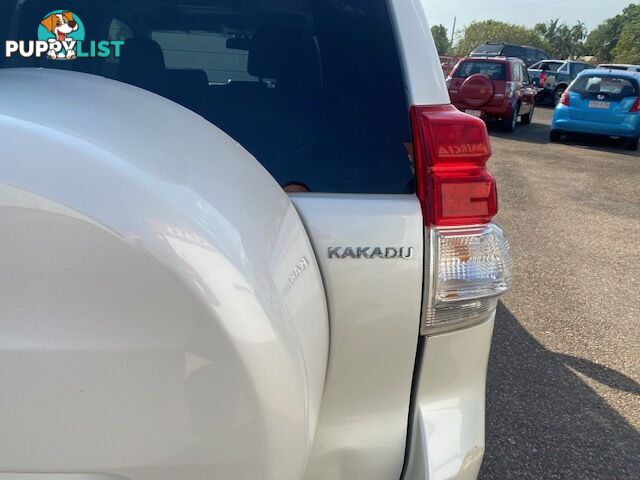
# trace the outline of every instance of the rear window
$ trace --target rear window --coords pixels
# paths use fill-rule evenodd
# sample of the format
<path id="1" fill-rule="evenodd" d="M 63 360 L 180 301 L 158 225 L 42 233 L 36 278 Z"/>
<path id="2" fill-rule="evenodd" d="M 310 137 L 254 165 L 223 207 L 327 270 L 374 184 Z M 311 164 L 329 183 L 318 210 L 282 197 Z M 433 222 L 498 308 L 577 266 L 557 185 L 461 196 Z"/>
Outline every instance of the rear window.
<path id="1" fill-rule="evenodd" d="M 113 0 L 106 2 L 67 0 L 62 6 L 73 14 L 61 19 L 67 28 L 81 22 L 84 33 L 83 51 L 90 51 L 90 44 L 104 41 L 113 46 L 107 55 L 96 55 L 69 60 L 14 56 L 0 59 L 0 67 L 40 67 L 66 69 L 104 76 L 152 91 L 185 106 L 221 128 L 253 154 L 283 186 L 292 183 L 317 192 L 366 193 L 414 193 L 412 166 L 408 152 L 411 141 L 409 119 L 400 64 L 385 0 L 177 0 Z M 54 0 L 11 0 L 0 5 L 0 35 L 3 40 L 37 40 L 44 28 L 55 28 L 47 17 L 62 5 Z M 122 42 L 119 56 L 115 52 L 116 42 Z"/>
<path id="2" fill-rule="evenodd" d="M 550 58 L 548 54 L 547 53 L 543 51 L 538 49 L 539 50 L 536 50 L 538 54 L 538 58 L 540 58 L 545 60 Z"/>
<path id="3" fill-rule="evenodd" d="M 465 78 L 477 74 L 482 74 L 486 75 L 493 80 L 500 81 L 506 81 L 506 64 L 498 62 L 484 61 L 469 60 L 461 63 L 453 75 L 456 78 Z"/>
<path id="4" fill-rule="evenodd" d="M 552 71 L 554 72 L 558 70 L 563 64 L 563 62 L 539 62 L 529 68 L 534 69 L 538 69 L 544 71 Z"/>
<path id="5" fill-rule="evenodd" d="M 638 96 L 638 86 L 636 82 L 627 78 L 611 76 L 586 75 L 577 79 L 569 90 L 580 94 L 585 97 L 592 97 L 603 96 L 607 99 L 612 99 Z"/>
<path id="6" fill-rule="evenodd" d="M 629 70 L 629 67 L 628 66 L 618 65 L 600 65 L 599 68 L 607 69 L 620 70 L 625 71 Z"/>
<path id="7" fill-rule="evenodd" d="M 486 44 L 478 47 L 472 52 L 475 54 L 482 54 L 499 55 L 504 47 L 504 44 Z"/>
<path id="8" fill-rule="evenodd" d="M 508 57 L 513 57 L 520 58 L 524 59 L 525 55 L 524 54 L 524 48 L 519 46 L 511 45 L 505 45 L 503 49 L 502 50 L 501 55 Z"/>

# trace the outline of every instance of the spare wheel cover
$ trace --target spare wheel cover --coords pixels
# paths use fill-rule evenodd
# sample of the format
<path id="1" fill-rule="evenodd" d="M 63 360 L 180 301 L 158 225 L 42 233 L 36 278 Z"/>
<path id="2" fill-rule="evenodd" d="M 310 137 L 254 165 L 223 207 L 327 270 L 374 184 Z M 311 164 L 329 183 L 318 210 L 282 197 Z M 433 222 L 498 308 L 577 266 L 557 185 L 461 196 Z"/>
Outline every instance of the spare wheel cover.
<path id="1" fill-rule="evenodd" d="M 494 94 L 494 88 L 492 80 L 487 75 L 481 74 L 476 74 L 467 78 L 464 82 L 461 88 L 461 94 L 465 103 L 470 106 L 475 107 L 481 107 L 487 104 Z"/>

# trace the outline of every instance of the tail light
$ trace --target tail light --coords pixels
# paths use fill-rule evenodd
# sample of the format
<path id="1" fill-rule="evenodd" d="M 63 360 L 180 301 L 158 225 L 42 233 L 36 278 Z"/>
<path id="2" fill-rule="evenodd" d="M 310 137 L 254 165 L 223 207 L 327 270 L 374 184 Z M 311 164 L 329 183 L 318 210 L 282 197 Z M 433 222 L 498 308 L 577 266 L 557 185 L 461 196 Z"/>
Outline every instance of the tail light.
<path id="1" fill-rule="evenodd" d="M 539 85 L 540 87 L 544 87 L 546 85 L 547 79 L 547 74 L 546 72 L 542 72 L 540 75 L 539 80 Z"/>
<path id="2" fill-rule="evenodd" d="M 637 97 L 635 101 L 630 110 L 631 113 L 640 111 L 640 97 Z"/>
<path id="3" fill-rule="evenodd" d="M 567 106 L 570 106 L 570 98 L 569 93 L 566 89 L 562 94 L 560 100 L 560 104 Z"/>
<path id="4" fill-rule="evenodd" d="M 516 86 L 515 82 L 506 82 L 505 94 L 510 98 L 514 97 L 516 90 Z"/>
<path id="5" fill-rule="evenodd" d="M 511 280 L 512 264 L 509 245 L 501 229 L 491 222 L 498 209 L 495 180 L 486 169 L 486 164 L 492 153 L 485 124 L 479 119 L 463 113 L 450 105 L 413 107 L 411 111 L 418 196 L 422 205 L 426 237 L 430 250 L 426 256 L 428 260 L 423 306 L 421 334 L 429 335 L 465 327 L 483 321 L 496 308 L 498 296 L 506 291 Z"/>
<path id="6" fill-rule="evenodd" d="M 484 224 L 488 223 L 497 212 L 497 196 L 494 178 L 488 172 L 485 165 L 491 155 L 491 149 L 485 123 L 481 120 L 461 112 L 451 105 L 441 106 L 413 107 L 411 111 L 416 169 L 418 176 L 418 195 L 421 199 L 425 220 L 425 225 L 431 227 Z"/>

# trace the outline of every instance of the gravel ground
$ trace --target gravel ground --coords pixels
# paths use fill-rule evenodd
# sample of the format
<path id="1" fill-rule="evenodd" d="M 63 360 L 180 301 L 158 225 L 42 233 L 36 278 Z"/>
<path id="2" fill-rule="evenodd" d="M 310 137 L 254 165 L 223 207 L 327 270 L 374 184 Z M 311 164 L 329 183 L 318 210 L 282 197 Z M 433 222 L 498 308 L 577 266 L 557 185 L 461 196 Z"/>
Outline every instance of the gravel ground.
<path id="1" fill-rule="evenodd" d="M 487 449 L 480 479 L 640 479 L 640 153 L 625 151 L 614 141 L 579 138 L 563 144 L 547 143 L 552 110 L 538 108 L 532 125 L 519 127 L 513 135 L 491 131 L 494 154 L 489 165 L 498 182 L 501 203 L 499 220 L 509 236 L 515 261 L 515 284 L 499 308 L 489 368 L 487 407 Z"/>

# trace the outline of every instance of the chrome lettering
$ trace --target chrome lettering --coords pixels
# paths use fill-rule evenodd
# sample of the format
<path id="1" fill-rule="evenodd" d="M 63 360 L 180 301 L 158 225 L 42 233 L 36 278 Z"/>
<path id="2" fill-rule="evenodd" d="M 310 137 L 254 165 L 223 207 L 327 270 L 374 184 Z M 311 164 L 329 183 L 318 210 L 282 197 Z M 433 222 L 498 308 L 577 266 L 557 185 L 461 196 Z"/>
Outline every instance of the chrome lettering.
<path id="1" fill-rule="evenodd" d="M 373 259 L 377 258 L 384 259 L 408 259 L 413 257 L 413 247 L 328 247 L 328 259 L 344 259 L 348 258 L 355 259 Z"/>

